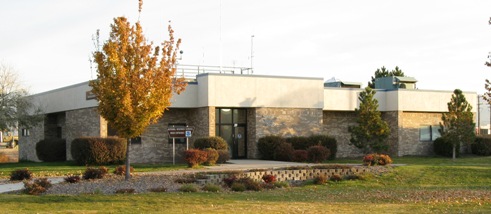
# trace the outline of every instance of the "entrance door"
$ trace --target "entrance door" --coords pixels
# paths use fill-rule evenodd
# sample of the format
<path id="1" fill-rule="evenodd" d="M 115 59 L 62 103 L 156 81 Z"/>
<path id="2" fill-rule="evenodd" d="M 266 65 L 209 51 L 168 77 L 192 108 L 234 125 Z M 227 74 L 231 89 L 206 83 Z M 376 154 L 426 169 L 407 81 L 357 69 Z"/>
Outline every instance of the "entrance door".
<path id="1" fill-rule="evenodd" d="M 246 114 L 247 110 L 245 109 L 221 108 L 216 108 L 216 136 L 219 136 L 226 140 L 229 146 L 230 156 L 235 159 L 247 158 L 247 132 L 246 128 L 247 124 Z"/>
<path id="2" fill-rule="evenodd" d="M 234 133 L 233 140 L 234 142 L 233 155 L 232 155 L 234 159 L 245 159 L 247 154 L 247 148 L 246 133 L 245 126 L 236 126 L 238 127 L 234 127 Z"/>

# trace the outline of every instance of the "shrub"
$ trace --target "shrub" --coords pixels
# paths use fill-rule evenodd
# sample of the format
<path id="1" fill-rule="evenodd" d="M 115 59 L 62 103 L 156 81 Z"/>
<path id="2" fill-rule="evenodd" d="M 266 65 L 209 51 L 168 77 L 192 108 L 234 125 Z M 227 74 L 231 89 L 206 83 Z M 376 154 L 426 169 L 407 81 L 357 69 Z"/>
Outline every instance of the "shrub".
<path id="1" fill-rule="evenodd" d="M 37 156 L 41 161 L 48 162 L 62 161 L 66 161 L 66 140 L 64 139 L 45 139 L 38 142 L 35 147 Z"/>
<path id="2" fill-rule="evenodd" d="M 220 192 L 221 190 L 220 186 L 213 184 L 206 184 L 202 189 L 203 191 L 212 192 Z"/>
<path id="3" fill-rule="evenodd" d="M 368 154 L 363 157 L 363 165 L 367 166 L 371 166 L 376 164 L 377 162 L 376 158 L 376 154 Z"/>
<path id="4" fill-rule="evenodd" d="M 308 159 L 308 154 L 306 150 L 294 150 L 292 158 L 292 161 L 297 162 L 306 162 Z"/>
<path id="5" fill-rule="evenodd" d="M 71 148 L 71 153 L 74 160 L 78 165 L 94 165 L 117 164 L 122 164 L 126 157 L 127 143 L 125 139 L 113 137 L 105 138 L 88 137 L 86 138 L 77 138 L 72 141 Z"/>
<path id="6" fill-rule="evenodd" d="M 119 189 L 114 192 L 117 194 L 133 194 L 135 191 L 136 190 L 132 188 L 129 188 L 125 189 Z"/>
<path id="7" fill-rule="evenodd" d="M 491 138 L 487 137 L 476 137 L 475 142 L 471 145 L 472 149 L 472 153 L 478 155 L 484 156 L 488 156 L 491 155 Z"/>
<path id="8" fill-rule="evenodd" d="M 230 176 L 232 177 L 224 178 L 223 181 L 226 185 L 227 187 L 231 188 L 231 187 L 235 182 L 237 179 L 237 177 L 235 176 Z"/>
<path id="9" fill-rule="evenodd" d="M 207 148 L 211 148 L 217 150 L 228 150 L 228 145 L 226 141 L 222 138 L 217 136 L 210 136 L 212 137 L 199 138 L 194 141 L 193 146 L 194 148 L 203 150 Z"/>
<path id="10" fill-rule="evenodd" d="M 18 169 L 11 172 L 10 176 L 10 180 L 12 181 L 16 181 L 27 180 L 31 179 L 32 175 L 32 173 L 27 169 L 29 168 L 24 168 L 26 169 Z"/>
<path id="11" fill-rule="evenodd" d="M 291 161 L 293 156 L 294 150 L 291 144 L 285 142 L 281 142 L 276 148 L 274 152 L 275 155 L 274 160 L 281 161 Z"/>
<path id="12" fill-rule="evenodd" d="M 342 178 L 339 174 L 335 174 L 333 175 L 328 179 L 331 181 L 337 182 L 342 180 Z"/>
<path id="13" fill-rule="evenodd" d="M 80 176 L 76 175 L 72 175 L 74 176 L 68 176 L 64 178 L 65 182 L 72 183 L 78 183 L 80 180 L 81 179 Z"/>
<path id="14" fill-rule="evenodd" d="M 329 149 L 323 146 L 312 146 L 307 149 L 308 157 L 308 161 L 310 162 L 319 163 L 325 161 L 329 157 L 330 153 Z"/>
<path id="15" fill-rule="evenodd" d="M 228 150 L 217 150 L 219 156 L 217 162 L 218 164 L 222 164 L 228 162 L 226 161 L 230 160 L 230 155 Z"/>
<path id="16" fill-rule="evenodd" d="M 50 181 L 46 178 L 41 178 L 39 179 L 35 179 L 32 183 L 28 181 L 24 181 L 24 186 L 25 190 L 24 190 L 27 194 L 34 195 L 38 195 L 45 192 L 48 188 L 52 187 L 52 185 Z"/>
<path id="17" fill-rule="evenodd" d="M 435 154 L 446 157 L 452 157 L 453 147 L 452 143 L 448 140 L 443 137 L 439 137 L 433 142 L 434 150 Z M 459 157 L 460 155 L 460 144 L 457 144 L 456 147 L 456 157 Z"/>
<path id="18" fill-rule="evenodd" d="M 367 166 L 380 165 L 388 165 L 392 163 L 392 160 L 389 155 L 383 154 L 371 153 L 373 154 L 368 154 L 364 156 L 363 161 L 363 165 Z"/>
<path id="19" fill-rule="evenodd" d="M 244 184 L 247 190 L 258 191 L 262 190 L 261 189 L 261 187 L 260 183 L 248 177 L 243 177 L 245 178 L 241 178 L 234 182 L 236 183 L 240 183 Z"/>
<path id="20" fill-rule="evenodd" d="M 266 183 L 272 183 L 276 182 L 276 176 L 275 176 L 271 174 L 266 174 L 262 176 L 262 180 Z"/>
<path id="21" fill-rule="evenodd" d="M 310 141 L 308 137 L 300 136 L 291 136 L 293 137 L 286 138 L 285 141 L 291 144 L 295 150 L 305 150 L 311 146 L 315 145 Z"/>
<path id="22" fill-rule="evenodd" d="M 207 160 L 207 152 L 201 150 L 195 149 L 185 150 L 185 159 L 189 167 L 190 167 L 194 168 L 203 163 Z"/>
<path id="23" fill-rule="evenodd" d="M 388 165 L 392 163 L 392 160 L 389 155 L 383 154 L 379 154 L 377 160 L 377 164 L 380 165 L 385 166 L 383 165 Z"/>
<path id="24" fill-rule="evenodd" d="M 327 181 L 327 177 L 324 175 L 318 175 L 320 176 L 316 176 L 313 181 L 315 183 L 313 184 L 321 185 L 326 183 Z"/>
<path id="25" fill-rule="evenodd" d="M 336 156 L 337 150 L 337 143 L 336 139 L 327 135 L 315 135 L 311 136 L 307 139 L 314 145 L 320 145 L 325 147 L 330 150 L 330 154 L 328 158 L 330 160 L 334 160 Z"/>
<path id="26" fill-rule="evenodd" d="M 126 165 L 121 165 L 117 166 L 113 172 L 114 174 L 119 175 L 125 175 L 126 171 Z M 130 173 L 131 175 L 134 171 L 134 169 L 131 165 L 130 167 Z"/>
<path id="27" fill-rule="evenodd" d="M 275 151 L 278 146 L 279 145 L 285 141 L 282 137 L 276 136 L 274 136 L 270 135 L 272 136 L 267 136 L 260 138 L 259 138 L 257 146 L 258 151 L 262 160 L 274 160 L 275 156 Z"/>
<path id="28" fill-rule="evenodd" d="M 181 186 L 178 190 L 182 192 L 197 192 L 198 190 L 197 186 L 193 184 L 185 184 Z"/>
<path id="29" fill-rule="evenodd" d="M 205 165 L 210 166 L 215 165 L 218 160 L 219 156 L 219 155 L 218 151 L 212 148 L 207 148 L 204 150 L 207 154 L 207 158 L 205 162 L 204 163 Z"/>
<path id="30" fill-rule="evenodd" d="M 88 167 L 85 171 L 83 175 L 83 179 L 87 179 L 85 180 L 92 179 L 100 179 L 104 177 L 108 172 L 108 170 L 106 167 L 102 166 L 98 168 L 96 168 Z"/>
<path id="31" fill-rule="evenodd" d="M 156 187 L 158 188 L 152 188 L 148 190 L 151 192 L 167 192 L 167 189 L 164 187 Z"/>
<path id="32" fill-rule="evenodd" d="M 235 182 L 230 186 L 232 187 L 230 187 L 232 191 L 238 192 L 242 192 L 246 190 L 246 188 L 245 184 L 237 182 Z"/>

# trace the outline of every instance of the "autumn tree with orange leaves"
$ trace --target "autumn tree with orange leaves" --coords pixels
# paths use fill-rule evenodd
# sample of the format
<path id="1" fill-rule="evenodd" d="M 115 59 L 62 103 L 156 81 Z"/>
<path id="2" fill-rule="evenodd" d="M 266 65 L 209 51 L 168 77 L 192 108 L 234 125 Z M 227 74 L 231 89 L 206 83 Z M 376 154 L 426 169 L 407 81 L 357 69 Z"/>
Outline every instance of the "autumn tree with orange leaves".
<path id="1" fill-rule="evenodd" d="M 89 83 L 98 101 L 98 110 L 101 116 L 106 119 L 109 125 L 115 128 L 119 137 L 127 138 L 126 169 L 126 180 L 130 179 L 130 162 L 129 158 L 131 138 L 140 136 L 149 125 L 155 123 L 163 116 L 164 112 L 171 104 L 170 100 L 173 94 L 182 92 L 186 86 L 183 78 L 175 78 L 177 54 L 181 40 L 175 41 L 173 34 L 174 32 L 170 25 L 168 26 L 169 40 L 164 42 L 159 46 L 154 46 L 152 42 L 147 43 L 139 21 L 132 26 L 125 17 L 116 17 L 111 25 L 111 32 L 108 40 L 103 43 L 102 50 L 99 49 L 93 53 L 93 59 L 97 66 L 97 78 Z M 139 0 L 139 11 L 140 13 L 143 1 Z"/>

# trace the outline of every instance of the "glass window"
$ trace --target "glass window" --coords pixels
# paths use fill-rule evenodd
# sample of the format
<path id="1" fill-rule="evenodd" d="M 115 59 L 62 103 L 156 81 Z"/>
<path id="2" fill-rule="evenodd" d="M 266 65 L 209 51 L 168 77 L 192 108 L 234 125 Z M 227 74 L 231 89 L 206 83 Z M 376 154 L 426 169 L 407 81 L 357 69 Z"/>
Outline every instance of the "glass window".
<path id="1" fill-rule="evenodd" d="M 221 119 L 220 124 L 232 124 L 232 110 L 230 109 L 221 109 L 220 112 L 221 112 L 220 119 Z"/>
<path id="2" fill-rule="evenodd" d="M 431 126 L 427 125 L 424 125 L 420 126 L 420 141 L 431 141 Z"/>
<path id="3" fill-rule="evenodd" d="M 233 123 L 236 124 L 245 124 L 246 122 L 246 109 L 234 109 L 233 112 L 234 110 L 233 114 L 234 112 L 233 121 L 234 119 Z"/>
<path id="4" fill-rule="evenodd" d="M 433 141 L 437 139 L 439 137 L 441 137 L 441 135 L 439 131 L 440 127 L 439 125 L 423 125 L 421 126 L 420 127 L 420 141 Z"/>
<path id="5" fill-rule="evenodd" d="M 440 131 L 438 131 L 442 128 L 438 125 L 433 125 L 432 127 L 431 125 L 432 132 L 432 136 L 431 140 L 433 141 L 440 137 L 441 137 Z"/>
<path id="6" fill-rule="evenodd" d="M 132 145 L 133 144 L 141 144 L 142 142 L 142 140 L 140 136 L 133 138 L 130 139 Z"/>

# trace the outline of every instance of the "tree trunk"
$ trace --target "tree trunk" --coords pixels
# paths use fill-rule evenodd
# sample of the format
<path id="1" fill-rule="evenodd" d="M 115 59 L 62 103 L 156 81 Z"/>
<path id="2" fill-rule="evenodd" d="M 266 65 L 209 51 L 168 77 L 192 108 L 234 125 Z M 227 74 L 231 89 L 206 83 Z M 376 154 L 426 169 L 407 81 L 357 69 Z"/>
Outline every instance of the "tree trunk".
<path id="1" fill-rule="evenodd" d="M 127 143 L 126 160 L 126 165 L 125 180 L 127 181 L 131 178 L 130 171 L 130 152 L 131 138 L 129 138 L 127 139 Z"/>
<path id="2" fill-rule="evenodd" d="M 456 159 L 456 146 L 454 143 L 452 153 L 452 160 L 455 161 Z"/>

